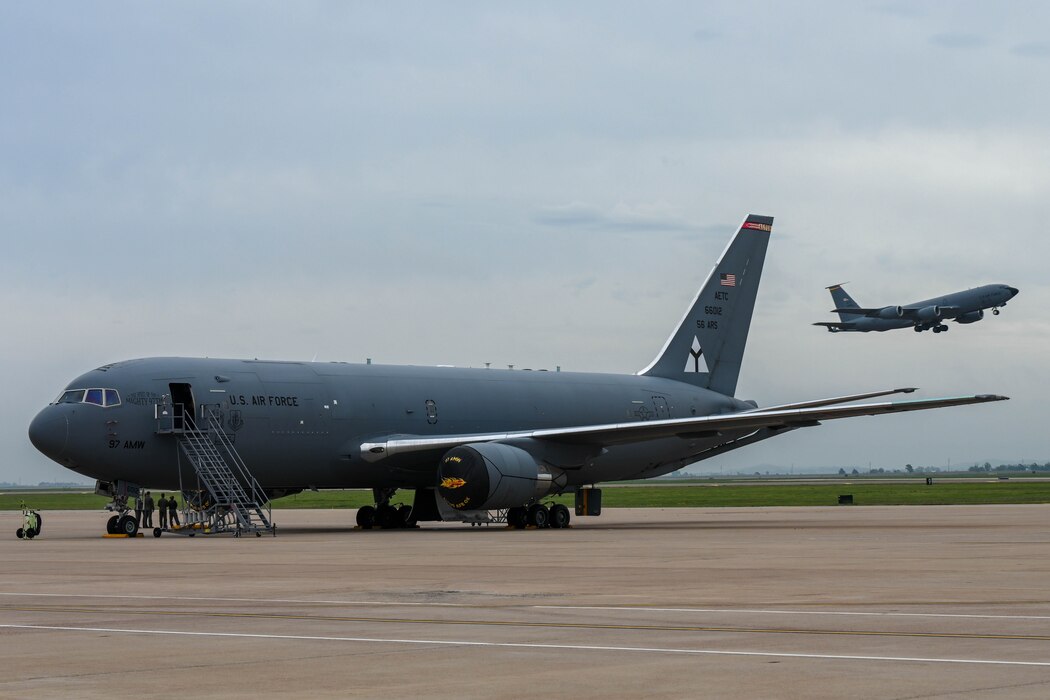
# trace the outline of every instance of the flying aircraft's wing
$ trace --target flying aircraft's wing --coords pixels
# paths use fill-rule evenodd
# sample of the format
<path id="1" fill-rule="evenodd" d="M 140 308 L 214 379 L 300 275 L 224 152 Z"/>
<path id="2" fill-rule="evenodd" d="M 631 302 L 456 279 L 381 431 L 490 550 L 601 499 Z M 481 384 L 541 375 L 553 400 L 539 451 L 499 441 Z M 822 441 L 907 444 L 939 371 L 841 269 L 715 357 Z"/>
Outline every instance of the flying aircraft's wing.
<path id="1" fill-rule="evenodd" d="M 852 322 L 816 322 L 811 325 L 827 327 L 830 330 L 852 330 L 856 325 Z"/>
<path id="2" fill-rule="evenodd" d="M 862 404 L 851 406 L 828 406 L 812 401 L 810 407 L 757 409 L 731 414 L 660 420 L 509 432 L 428 437 L 399 436 L 381 441 L 361 443 L 361 454 L 366 460 L 376 461 L 395 454 L 447 449 L 463 444 L 521 439 L 533 439 L 596 445 L 610 445 L 670 437 L 710 437 L 721 432 L 754 430 L 771 427 L 790 428 L 817 425 L 821 421 L 867 415 L 877 415 L 1004 400 L 1009 397 L 995 395 L 977 395 L 960 397 Z"/>
<path id="3" fill-rule="evenodd" d="M 875 317 L 887 307 L 870 308 L 852 307 L 844 307 L 832 309 L 832 313 L 845 313 L 855 315 L 859 315 Z"/>
<path id="4" fill-rule="evenodd" d="M 948 315 L 948 316 L 960 310 L 960 306 L 949 306 L 939 305 L 938 308 L 942 316 Z M 908 318 L 914 318 L 922 308 L 927 308 L 925 307 L 902 307 L 904 316 Z"/>

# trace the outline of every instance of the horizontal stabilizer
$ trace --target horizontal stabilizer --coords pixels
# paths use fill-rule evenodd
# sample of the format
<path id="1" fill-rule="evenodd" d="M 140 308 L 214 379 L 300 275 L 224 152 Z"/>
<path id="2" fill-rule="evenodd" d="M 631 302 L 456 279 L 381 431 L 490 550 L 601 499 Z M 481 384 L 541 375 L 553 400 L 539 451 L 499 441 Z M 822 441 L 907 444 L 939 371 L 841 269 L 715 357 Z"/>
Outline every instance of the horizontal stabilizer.
<path id="1" fill-rule="evenodd" d="M 792 428 L 809 426 L 821 421 L 860 416 L 913 411 L 1005 400 L 1009 397 L 988 394 L 971 396 L 838 406 L 824 406 L 819 399 L 806 408 L 775 408 L 751 410 L 733 414 L 611 424 L 497 433 L 484 433 L 437 437 L 407 436 L 382 441 L 366 442 L 360 445 L 361 456 L 368 461 L 377 461 L 396 454 L 444 450 L 469 443 L 533 439 L 603 446 L 713 432 L 748 431 L 766 428 Z M 841 397 L 822 401 L 841 401 Z"/>

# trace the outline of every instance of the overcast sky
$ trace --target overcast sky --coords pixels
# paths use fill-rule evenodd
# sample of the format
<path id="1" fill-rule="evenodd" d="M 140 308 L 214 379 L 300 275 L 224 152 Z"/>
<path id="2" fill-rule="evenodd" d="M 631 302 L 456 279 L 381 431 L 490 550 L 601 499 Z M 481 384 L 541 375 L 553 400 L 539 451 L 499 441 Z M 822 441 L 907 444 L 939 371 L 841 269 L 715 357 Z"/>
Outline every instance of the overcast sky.
<path id="1" fill-rule="evenodd" d="M 0 405 L 0 481 L 67 481 L 75 476 L 35 452 L 25 433 L 32 416 L 78 374 L 112 360 L 161 355 L 504 366 L 633 373 L 651 361 L 741 219 L 750 212 L 776 217 L 738 394 L 764 405 L 899 386 L 919 386 L 924 397 L 993 392 L 1013 397 L 1005 403 L 837 422 L 797 432 L 702 464 L 729 472 L 764 464 L 875 466 L 970 464 L 975 460 L 1050 461 L 1046 403 L 1050 388 L 1050 289 L 1047 278 L 1050 183 L 1050 5 L 1042 2 L 669 2 L 308 3 L 4 3 L 0 25 L 0 267 L 5 325 L 0 341 L 6 399 Z M 833 318 L 826 285 L 846 281 L 860 305 L 904 303 L 994 281 L 1022 289 L 1002 315 L 943 333 L 830 334 L 809 324 Z"/>

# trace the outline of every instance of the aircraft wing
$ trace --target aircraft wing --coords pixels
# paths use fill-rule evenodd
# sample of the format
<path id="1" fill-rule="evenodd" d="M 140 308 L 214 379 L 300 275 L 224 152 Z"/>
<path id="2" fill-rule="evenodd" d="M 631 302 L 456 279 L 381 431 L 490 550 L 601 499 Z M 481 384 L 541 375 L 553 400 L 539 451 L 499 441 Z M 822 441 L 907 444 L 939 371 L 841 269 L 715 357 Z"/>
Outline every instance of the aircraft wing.
<path id="1" fill-rule="evenodd" d="M 816 407 L 845 403 L 883 396 L 901 393 L 913 393 L 918 389 L 914 387 L 908 387 L 888 390 L 848 395 L 837 397 L 763 407 L 759 407 L 744 413 L 763 412 Z"/>
<path id="2" fill-rule="evenodd" d="M 939 305 L 938 308 L 942 316 L 949 316 L 959 311 L 961 307 L 957 306 L 947 306 Z M 914 318 L 923 307 L 916 306 L 914 307 L 902 307 L 905 318 Z"/>
<path id="3" fill-rule="evenodd" d="M 851 330 L 855 328 L 855 323 L 851 322 L 815 322 L 811 325 L 827 327 L 830 330 L 834 331 L 845 330 Z"/>
<path id="4" fill-rule="evenodd" d="M 832 309 L 832 313 L 845 313 L 849 314 L 875 317 L 887 307 L 870 308 L 852 307 L 845 307 Z"/>
<path id="5" fill-rule="evenodd" d="M 862 404 L 850 406 L 826 406 L 817 401 L 806 407 L 797 407 L 758 409 L 729 414 L 672 419 L 495 433 L 487 433 L 441 436 L 399 436 L 380 441 L 361 443 L 361 456 L 372 462 L 397 454 L 448 449 L 468 443 L 532 439 L 595 445 L 611 445 L 672 437 L 709 437 L 718 433 L 757 430 L 763 428 L 791 428 L 817 425 L 821 421 L 867 415 L 877 415 L 1005 400 L 1009 397 L 988 394 L 970 396 Z M 847 397 L 829 400 L 844 401 Z"/>

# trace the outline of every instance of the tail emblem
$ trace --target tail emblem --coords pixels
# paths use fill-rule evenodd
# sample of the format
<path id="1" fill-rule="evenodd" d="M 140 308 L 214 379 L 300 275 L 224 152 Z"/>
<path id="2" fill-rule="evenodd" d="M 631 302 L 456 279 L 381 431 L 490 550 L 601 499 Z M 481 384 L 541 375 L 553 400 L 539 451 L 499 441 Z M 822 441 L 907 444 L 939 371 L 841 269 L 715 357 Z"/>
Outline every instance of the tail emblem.
<path id="1" fill-rule="evenodd" d="M 698 338 L 694 335 L 694 340 L 684 369 L 683 371 L 687 373 L 707 373 L 709 370 Z"/>
<path id="2" fill-rule="evenodd" d="M 440 487 L 448 489 L 455 489 L 466 485 L 466 481 L 462 478 L 446 477 L 440 482 Z"/>

